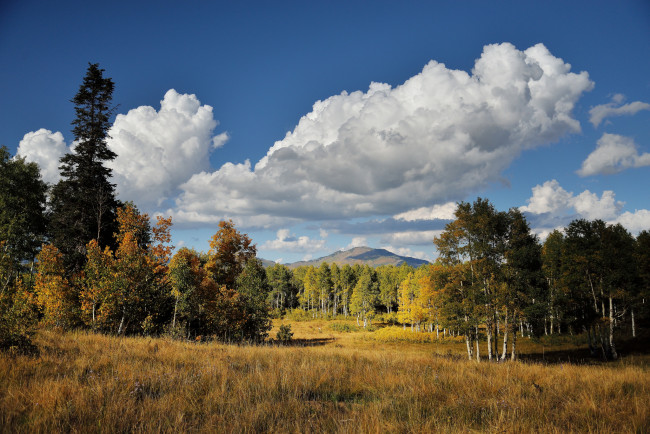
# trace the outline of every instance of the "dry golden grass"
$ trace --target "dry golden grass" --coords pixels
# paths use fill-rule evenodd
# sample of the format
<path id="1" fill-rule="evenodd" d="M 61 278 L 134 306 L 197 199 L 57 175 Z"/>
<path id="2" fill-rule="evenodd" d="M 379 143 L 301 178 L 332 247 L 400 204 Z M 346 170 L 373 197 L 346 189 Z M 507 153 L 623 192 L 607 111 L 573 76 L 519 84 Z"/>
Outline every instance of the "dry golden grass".
<path id="1" fill-rule="evenodd" d="M 42 352 L 38 357 L 0 355 L 0 425 L 3 431 L 41 432 L 62 431 L 84 432 L 179 431 L 239 432 L 445 432 L 468 431 L 543 432 L 648 432 L 650 428 L 650 380 L 647 358 L 639 357 L 608 364 L 589 366 L 568 364 L 482 363 L 464 361 L 461 344 L 382 343 L 368 338 L 368 332 L 340 333 L 332 330 L 325 321 L 291 322 L 296 342 L 307 346 L 244 346 L 184 343 L 164 339 L 120 338 L 84 333 L 59 334 L 41 330 L 36 341 Z"/>

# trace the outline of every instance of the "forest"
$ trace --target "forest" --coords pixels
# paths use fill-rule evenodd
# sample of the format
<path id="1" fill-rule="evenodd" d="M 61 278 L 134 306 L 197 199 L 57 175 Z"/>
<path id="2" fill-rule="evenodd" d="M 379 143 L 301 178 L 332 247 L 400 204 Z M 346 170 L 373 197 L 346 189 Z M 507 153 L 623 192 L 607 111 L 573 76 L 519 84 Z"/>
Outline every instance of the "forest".
<path id="1" fill-rule="evenodd" d="M 0 349 L 12 357 L 47 357 L 58 335 L 63 342 L 91 339 L 88 347 L 117 344 L 110 339 L 134 338 L 133 345 L 142 346 L 140 339 L 162 339 L 158 345 L 244 344 L 252 347 L 226 347 L 230 358 L 255 352 L 266 344 L 290 343 L 292 325 L 299 333 L 313 323 L 339 334 L 353 330 L 370 340 L 447 343 L 457 351 L 462 344 L 463 360 L 515 361 L 519 356 L 518 339 L 527 342 L 555 336 L 562 339 L 584 339 L 592 360 L 613 361 L 620 357 L 619 340 L 644 335 L 650 324 L 650 232 L 642 231 L 636 237 L 619 224 L 611 225 L 600 220 L 575 220 L 563 229 L 551 232 L 542 243 L 518 209 L 499 211 L 486 199 L 458 203 L 454 218 L 432 242 L 440 255 L 434 263 L 416 268 L 407 265 L 375 267 L 326 264 L 293 268 L 278 263 L 265 268 L 257 258 L 255 245 L 232 221 L 220 221 L 206 253 L 170 245 L 171 219 L 158 216 L 154 223 L 136 204 L 118 199 L 106 164 L 116 157 L 106 145 L 114 83 L 97 64 L 91 64 L 74 100 L 76 116 L 72 124 L 77 146 L 60 160 L 61 182 L 48 186 L 40 178 L 39 167 L 0 148 Z M 336 402 L 375 402 L 355 380 L 339 378 L 328 394 L 322 395 L 319 381 L 309 390 L 291 396 L 299 400 Z M 130 378 L 131 399 L 157 398 L 165 387 Z M 39 428 L 37 425 L 22 425 L 6 399 L 0 407 L 6 426 Z M 314 329 L 302 334 L 302 342 L 327 343 L 334 338 L 313 337 Z M 272 422 L 241 427 L 245 430 L 291 428 Z M 647 427 L 647 411 L 635 414 L 631 427 Z M 89 426 L 64 417 L 61 429 L 77 429 Z M 632 385 L 629 394 L 635 398 L 647 392 L 647 385 Z M 467 420 L 463 427 L 487 428 L 481 420 Z M 172 421 L 158 429 L 193 428 Z M 239 362 L 247 374 L 254 354 Z M 378 368 L 384 362 L 370 357 L 363 362 Z M 348 352 L 342 365 L 353 369 Z M 193 353 L 195 350 L 176 346 L 174 351 Z M 6 384 L 13 384 L 8 371 L 3 371 Z M 322 429 L 341 429 L 341 426 L 319 425 Z M 458 428 L 449 421 L 437 427 Z M 381 429 L 378 421 L 363 426 Z M 274 340 L 270 331 L 280 327 Z M 121 428 L 138 429 L 137 423 Z"/>

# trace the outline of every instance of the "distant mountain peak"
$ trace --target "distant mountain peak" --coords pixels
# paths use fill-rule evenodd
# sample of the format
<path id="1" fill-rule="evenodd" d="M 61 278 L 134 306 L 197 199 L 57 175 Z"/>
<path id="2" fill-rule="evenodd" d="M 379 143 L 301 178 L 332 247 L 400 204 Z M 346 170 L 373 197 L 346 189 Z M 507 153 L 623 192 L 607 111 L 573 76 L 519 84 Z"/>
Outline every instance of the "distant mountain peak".
<path id="1" fill-rule="evenodd" d="M 365 265 L 376 267 L 383 265 L 393 265 L 398 266 L 404 263 L 416 267 L 429 263 L 428 261 L 411 257 L 397 255 L 385 249 L 376 249 L 365 246 L 351 248 L 347 250 L 341 250 L 320 258 L 307 261 L 302 261 L 286 264 L 291 268 L 296 268 L 300 266 L 319 266 L 324 262 L 331 264 L 335 263 L 340 266 L 345 264 L 352 265 L 356 264 Z"/>

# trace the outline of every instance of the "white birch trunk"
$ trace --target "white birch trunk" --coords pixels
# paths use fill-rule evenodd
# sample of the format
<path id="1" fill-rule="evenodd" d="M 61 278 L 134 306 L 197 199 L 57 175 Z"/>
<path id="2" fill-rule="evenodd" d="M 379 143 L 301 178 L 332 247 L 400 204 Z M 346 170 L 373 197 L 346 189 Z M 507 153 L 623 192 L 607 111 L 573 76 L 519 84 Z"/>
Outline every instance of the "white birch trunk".
<path id="1" fill-rule="evenodd" d="M 507 356 L 508 331 L 508 310 L 506 309 L 503 328 L 504 332 L 503 341 L 503 346 L 501 358 L 500 361 L 505 361 Z"/>
<path id="2" fill-rule="evenodd" d="M 617 359 L 617 353 L 615 348 L 613 332 L 614 332 L 614 315 L 613 300 L 611 294 L 609 297 L 609 311 L 610 315 L 609 322 L 609 343 L 611 354 L 614 359 Z"/>
<path id="3" fill-rule="evenodd" d="M 471 361 L 473 357 L 472 346 L 472 345 L 469 334 L 467 333 L 466 332 L 465 337 L 466 342 L 468 357 L 468 359 Z"/>

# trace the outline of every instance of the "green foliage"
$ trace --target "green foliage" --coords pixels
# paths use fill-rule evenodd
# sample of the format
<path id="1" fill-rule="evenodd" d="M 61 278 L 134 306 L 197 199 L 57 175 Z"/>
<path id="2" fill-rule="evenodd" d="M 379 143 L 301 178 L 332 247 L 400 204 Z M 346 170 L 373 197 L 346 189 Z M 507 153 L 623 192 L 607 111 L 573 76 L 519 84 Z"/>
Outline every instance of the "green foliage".
<path id="1" fill-rule="evenodd" d="M 268 332 L 271 328 L 270 313 L 269 305 L 266 302 L 270 288 L 266 279 L 266 273 L 260 261 L 255 258 L 249 259 L 244 268 L 237 278 L 236 282 L 237 290 L 242 297 L 245 311 L 244 315 L 245 319 L 242 325 L 241 333 L 244 340 L 259 342 L 263 341 L 268 336 Z"/>
<path id="2" fill-rule="evenodd" d="M 280 341 L 285 342 L 291 341 L 293 337 L 293 333 L 291 330 L 291 325 L 289 324 L 283 324 L 281 325 L 280 325 L 279 329 L 276 335 L 276 339 Z"/>
<path id="3" fill-rule="evenodd" d="M 364 329 L 364 328 L 356 325 L 345 322 L 332 322 L 328 327 L 332 330 L 338 332 L 348 333 L 353 332 L 358 332 L 370 329 L 368 328 Z"/>
<path id="4" fill-rule="evenodd" d="M 0 150 L 0 241 L 3 241 L 1 253 L 11 259 L 13 278 L 19 272 L 23 261 L 33 261 L 43 240 L 46 228 L 45 207 L 47 186 L 41 179 L 38 166 L 34 163 L 26 163 L 24 158 L 16 158 L 12 159 L 6 147 L 2 146 Z"/>
<path id="5" fill-rule="evenodd" d="M 350 302 L 350 312 L 363 320 L 364 327 L 368 327 L 376 312 L 376 305 L 378 301 L 379 291 L 374 270 L 366 266 L 363 270 L 354 288 Z"/>
<path id="6" fill-rule="evenodd" d="M 267 279 L 270 289 L 268 296 L 268 302 L 271 307 L 277 311 L 282 312 L 286 309 L 295 307 L 297 304 L 297 289 L 294 284 L 292 277 L 292 273 L 290 269 L 284 265 L 280 264 L 275 264 L 266 268 Z"/>
<path id="7" fill-rule="evenodd" d="M 114 254 L 108 247 L 102 252 L 94 239 L 86 246 L 87 256 L 84 271 L 85 281 L 80 295 L 82 316 L 87 326 L 112 333 L 123 334 L 141 333 L 153 334 L 162 332 L 165 323 L 170 316 L 171 296 L 167 273 L 170 249 L 166 244 L 170 241 L 169 230 L 172 220 L 159 218 L 155 228 L 150 226 L 148 215 L 139 213 L 132 205 L 118 209 L 118 218 L 119 230 L 116 235 L 118 246 Z M 141 245 L 142 239 L 152 240 L 148 245 Z"/>
<path id="8" fill-rule="evenodd" d="M 310 313 L 303 309 L 299 308 L 295 308 L 290 310 L 286 313 L 285 317 L 293 321 L 308 321 L 313 319 L 313 317 Z"/>

